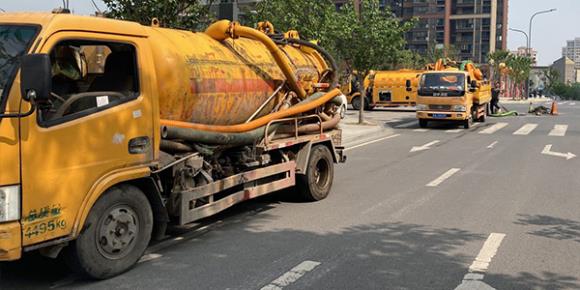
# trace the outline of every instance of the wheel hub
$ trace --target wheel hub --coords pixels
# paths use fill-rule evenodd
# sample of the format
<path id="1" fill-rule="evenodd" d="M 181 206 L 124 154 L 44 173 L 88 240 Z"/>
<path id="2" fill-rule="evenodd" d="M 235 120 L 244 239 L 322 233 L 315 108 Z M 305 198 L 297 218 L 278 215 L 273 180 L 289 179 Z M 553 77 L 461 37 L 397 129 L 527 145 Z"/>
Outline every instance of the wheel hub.
<path id="1" fill-rule="evenodd" d="M 137 214 L 128 205 L 121 205 L 112 208 L 100 221 L 97 230 L 98 237 L 97 242 L 97 248 L 102 255 L 110 259 L 120 259 L 130 252 L 135 245 L 135 239 L 138 235 L 139 229 L 139 220 Z"/>

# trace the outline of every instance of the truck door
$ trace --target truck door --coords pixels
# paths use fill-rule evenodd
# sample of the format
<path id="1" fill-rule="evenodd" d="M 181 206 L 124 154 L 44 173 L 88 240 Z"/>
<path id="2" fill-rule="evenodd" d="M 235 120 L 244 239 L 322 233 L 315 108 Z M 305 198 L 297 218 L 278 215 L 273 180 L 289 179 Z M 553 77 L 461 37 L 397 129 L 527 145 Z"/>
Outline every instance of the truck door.
<path id="1" fill-rule="evenodd" d="M 42 47 L 40 52 L 50 54 L 52 66 L 52 104 L 46 108 L 38 109 L 34 115 L 22 121 L 22 206 L 23 242 L 24 246 L 68 235 L 72 230 L 82 205 L 86 204 L 90 193 L 96 191 L 97 185 L 107 182 L 116 171 L 150 163 L 153 159 L 153 113 L 150 94 L 155 78 L 144 72 L 150 62 L 143 51 L 148 51 L 146 39 L 136 37 L 117 36 L 83 32 L 61 32 L 51 36 Z"/>

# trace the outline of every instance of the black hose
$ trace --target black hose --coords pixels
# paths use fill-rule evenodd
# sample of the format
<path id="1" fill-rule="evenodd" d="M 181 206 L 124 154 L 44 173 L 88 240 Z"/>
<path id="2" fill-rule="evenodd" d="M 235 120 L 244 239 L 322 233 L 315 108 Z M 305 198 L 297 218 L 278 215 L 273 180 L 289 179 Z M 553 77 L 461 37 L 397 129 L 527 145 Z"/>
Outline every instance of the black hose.
<path id="1" fill-rule="evenodd" d="M 338 86 L 338 66 L 336 62 L 332 56 L 325 49 L 318 45 L 311 42 L 299 39 L 289 38 L 283 41 L 275 40 L 276 44 L 285 44 L 284 42 L 288 43 L 302 45 L 314 49 L 320 53 L 329 63 L 333 74 L 333 76 L 330 88 L 333 89 Z"/>

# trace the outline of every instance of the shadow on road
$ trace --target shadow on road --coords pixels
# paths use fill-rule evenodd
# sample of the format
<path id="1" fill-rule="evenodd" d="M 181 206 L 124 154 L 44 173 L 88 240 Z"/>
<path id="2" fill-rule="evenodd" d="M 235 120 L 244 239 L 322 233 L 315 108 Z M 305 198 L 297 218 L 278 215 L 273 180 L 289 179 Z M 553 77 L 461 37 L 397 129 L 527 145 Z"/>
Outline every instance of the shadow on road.
<path id="1" fill-rule="evenodd" d="M 529 234 L 542 237 L 559 240 L 570 240 L 580 243 L 580 222 L 568 219 L 559 218 L 545 215 L 534 215 L 520 214 L 518 220 L 515 224 L 526 226 L 536 226 L 541 228 L 534 229 L 528 232 Z"/>
<path id="2" fill-rule="evenodd" d="M 92 289 L 259 289 L 304 260 L 320 261 L 321 265 L 300 280 L 296 286 L 316 289 L 453 289 L 460 284 L 476 254 L 469 255 L 461 254 L 460 250 L 469 242 L 483 243 L 487 235 L 453 228 L 443 228 L 399 222 L 389 222 L 348 227 L 337 231 L 315 230 L 301 230 L 272 226 L 279 218 L 271 211 L 280 195 L 243 204 L 218 216 L 216 220 L 223 220 L 223 225 L 203 235 L 186 239 L 170 247 L 160 249 L 161 258 L 140 264 L 130 272 L 106 281 L 72 280 L 61 285 L 65 287 Z M 43 288 L 59 286 L 55 281 L 67 281 L 66 269 L 60 264 L 34 256 L 21 262 L 5 264 L 0 283 L 2 289 L 21 288 Z M 579 289 L 577 277 L 560 276 L 554 273 L 545 272 L 540 275 L 528 273 L 516 273 L 512 275 L 490 275 L 485 278 L 486 283 L 498 289 Z M 576 223 L 568 223 L 568 227 L 578 233 Z M 536 219 L 521 217 L 530 222 Z"/>

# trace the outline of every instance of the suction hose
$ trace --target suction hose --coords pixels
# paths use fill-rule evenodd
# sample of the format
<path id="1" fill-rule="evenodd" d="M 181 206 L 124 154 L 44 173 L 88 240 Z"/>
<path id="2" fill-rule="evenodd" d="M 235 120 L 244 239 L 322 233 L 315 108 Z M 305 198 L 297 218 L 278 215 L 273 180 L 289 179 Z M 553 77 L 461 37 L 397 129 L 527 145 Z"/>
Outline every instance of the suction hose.
<path id="1" fill-rule="evenodd" d="M 338 73 L 339 69 L 337 64 L 333 57 L 327 51 L 321 47 L 311 42 L 299 39 L 291 38 L 286 39 L 287 43 L 296 44 L 308 47 L 313 49 L 317 51 L 329 62 L 333 75 L 333 76 L 330 88 L 336 88 L 338 85 Z"/>
<path id="2" fill-rule="evenodd" d="M 287 79 L 289 85 L 293 91 L 295 91 L 300 99 L 306 99 L 306 92 L 299 84 L 295 74 L 288 62 L 288 58 L 271 38 L 262 32 L 249 27 L 242 26 L 235 22 L 231 22 L 227 20 L 221 20 L 209 26 L 205 32 L 208 35 L 218 41 L 223 41 L 229 38 L 235 38 L 240 37 L 249 38 L 261 42 L 269 51 Z"/>
<path id="3" fill-rule="evenodd" d="M 341 93 L 339 89 L 334 89 L 326 93 L 318 93 L 314 94 L 299 104 L 284 110 L 267 115 L 254 120 L 248 123 L 233 125 L 210 125 L 163 119 L 159 122 L 162 126 L 188 129 L 208 132 L 227 133 L 239 133 L 248 132 L 264 126 L 273 120 L 285 118 L 300 114 L 312 110 L 325 104 L 330 101 L 339 102 L 338 97 Z"/>
<path id="4" fill-rule="evenodd" d="M 341 102 L 337 96 L 341 93 L 337 89 L 327 93 L 318 93 L 314 94 L 294 107 L 265 116 L 248 123 L 229 126 L 223 126 L 196 124 L 176 121 L 164 120 L 160 121 L 162 125 L 161 132 L 163 139 L 177 139 L 184 140 L 188 142 L 210 144 L 214 145 L 221 144 L 244 145 L 253 143 L 265 136 L 265 125 L 272 120 L 284 118 L 314 109 L 328 102 Z M 221 131 L 211 131 L 198 129 L 197 127 L 208 127 L 241 128 L 244 130 L 238 131 L 233 130 Z M 269 130 L 269 134 L 278 128 L 279 124 L 273 124 Z M 333 123 L 328 123 L 322 127 L 328 126 Z M 314 124 L 317 129 L 319 125 Z M 297 110 L 299 113 L 292 113 Z M 333 122 L 333 119 L 327 122 Z M 336 120 L 338 122 L 340 118 Z"/>

